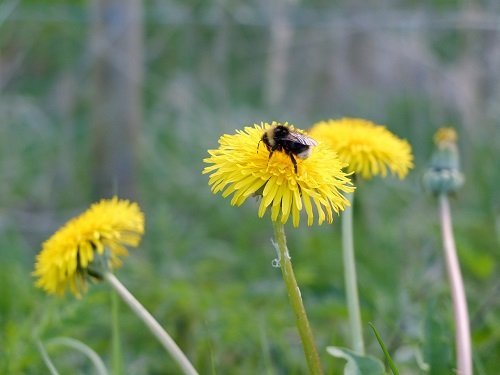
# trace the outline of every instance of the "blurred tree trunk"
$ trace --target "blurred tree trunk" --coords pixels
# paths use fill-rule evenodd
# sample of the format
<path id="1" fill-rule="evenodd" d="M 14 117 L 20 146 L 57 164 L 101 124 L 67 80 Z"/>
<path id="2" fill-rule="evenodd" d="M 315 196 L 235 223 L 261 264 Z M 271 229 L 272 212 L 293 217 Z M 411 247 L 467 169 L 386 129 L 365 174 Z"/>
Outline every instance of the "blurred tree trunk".
<path id="1" fill-rule="evenodd" d="M 218 26 L 215 31 L 216 32 L 213 48 L 213 61 L 214 73 L 212 78 L 215 95 L 222 105 L 224 109 L 228 109 L 229 102 L 228 89 L 228 74 L 229 66 L 228 61 L 229 53 L 229 48 L 230 28 L 228 14 L 228 2 L 224 0 L 215 1 L 218 19 L 217 22 Z"/>
<path id="2" fill-rule="evenodd" d="M 142 63 L 143 13 L 141 0 L 90 0 L 91 29 L 90 34 L 91 62 L 92 76 L 91 81 L 92 125 L 92 188 L 95 197 L 111 196 L 115 194 L 127 198 L 134 198 L 136 194 L 136 173 L 135 169 L 139 129 L 142 119 Z"/>
<path id="3" fill-rule="evenodd" d="M 288 67 L 288 56 L 293 36 L 293 30 L 288 18 L 289 0 L 279 0 L 269 3 L 271 19 L 270 27 L 269 58 L 267 64 L 267 76 L 265 90 L 265 96 L 266 104 L 270 106 L 279 106 L 282 102 L 286 87 L 286 82 Z"/>

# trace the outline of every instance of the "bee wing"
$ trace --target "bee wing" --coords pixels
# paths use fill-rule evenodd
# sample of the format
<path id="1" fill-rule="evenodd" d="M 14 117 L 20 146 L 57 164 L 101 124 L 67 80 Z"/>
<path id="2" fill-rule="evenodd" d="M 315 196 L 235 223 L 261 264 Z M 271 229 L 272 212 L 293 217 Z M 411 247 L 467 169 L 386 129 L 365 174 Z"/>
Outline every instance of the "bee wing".
<path id="1" fill-rule="evenodd" d="M 317 142 L 313 139 L 303 134 L 296 132 L 290 132 L 288 136 L 286 137 L 287 139 L 288 140 L 300 143 L 304 145 L 313 146 L 317 146 Z"/>

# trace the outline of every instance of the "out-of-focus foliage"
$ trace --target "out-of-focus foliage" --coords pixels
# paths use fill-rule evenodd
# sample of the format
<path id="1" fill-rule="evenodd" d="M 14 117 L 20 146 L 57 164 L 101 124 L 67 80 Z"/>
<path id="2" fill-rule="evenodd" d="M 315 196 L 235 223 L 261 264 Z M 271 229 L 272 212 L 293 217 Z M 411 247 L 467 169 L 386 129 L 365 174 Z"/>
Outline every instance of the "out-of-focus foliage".
<path id="1" fill-rule="evenodd" d="M 492 1 L 467 6 L 460 2 L 385 1 L 377 8 L 364 2 L 283 2 L 281 9 L 261 2 L 144 1 L 144 41 L 143 120 L 137 145 L 139 157 L 138 199 L 147 216 L 144 244 L 128 258 L 118 276 L 171 333 L 202 373 L 305 373 L 305 361 L 279 271 L 270 266 L 275 253 L 269 241 L 272 234 L 270 221 L 256 218 L 258 203 L 248 202 L 238 209 L 209 191 L 206 176 L 200 175 L 207 149 L 216 147 L 220 135 L 254 122 L 280 120 L 305 128 L 318 120 L 346 116 L 364 117 L 384 125 L 413 145 L 416 168 L 405 181 L 386 179 L 359 183 L 355 211 L 355 238 L 363 322 L 374 321 L 402 374 L 420 374 L 427 364 L 443 369 L 453 365 L 454 347 L 452 314 L 434 198 L 424 195 L 420 179 L 432 150 L 432 135 L 439 126 L 452 125 L 457 129 L 466 184 L 452 201 L 456 238 L 468 298 L 477 374 L 492 374 L 498 369 L 500 354 L 500 316 L 498 266 L 500 242 L 500 170 L 496 164 L 500 143 L 500 78 L 497 71 L 500 53 L 498 21 L 491 22 L 500 6 Z M 0 374 L 37 374 L 45 371 L 32 335 L 45 339 L 57 336 L 72 337 L 88 344 L 110 365 L 110 292 L 106 285 L 94 285 L 83 300 L 50 298 L 35 290 L 31 273 L 39 247 L 62 223 L 96 199 L 91 192 L 90 116 L 92 67 L 95 61 L 88 48 L 89 6 L 86 1 L 9 1 L 0 4 L 0 302 Z M 288 241 L 298 280 L 324 365 L 334 374 L 340 374 L 344 364 L 326 354 L 327 345 L 348 346 L 339 228 L 340 221 L 318 227 L 287 228 Z M 141 374 L 175 373 L 176 366 L 124 305 L 120 313 L 126 373 Z M 80 356 L 61 351 L 50 353 L 61 373 L 84 373 L 91 368 Z M 380 355 L 378 344 L 365 323 L 368 353 Z M 285 18 L 285 29 L 274 29 L 280 16 Z M 447 351 L 439 359 L 435 348 Z"/>

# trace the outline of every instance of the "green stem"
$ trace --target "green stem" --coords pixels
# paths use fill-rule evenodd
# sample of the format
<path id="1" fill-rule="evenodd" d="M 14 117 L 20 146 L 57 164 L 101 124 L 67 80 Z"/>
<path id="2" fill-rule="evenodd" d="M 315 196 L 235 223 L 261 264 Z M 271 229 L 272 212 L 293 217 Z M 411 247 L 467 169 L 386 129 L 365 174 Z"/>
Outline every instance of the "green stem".
<path id="1" fill-rule="evenodd" d="M 342 224 L 342 242 L 346 295 L 349 319 L 350 330 L 353 350 L 359 354 L 364 355 L 365 353 L 364 342 L 362 332 L 360 308 L 358 292 L 353 239 L 353 211 L 354 193 L 350 193 L 347 197 L 351 205 L 346 208 L 341 216 Z"/>
<path id="2" fill-rule="evenodd" d="M 116 292 L 111 290 L 111 312 L 112 334 L 112 367 L 114 375 L 124 375 L 123 366 L 123 359 L 121 347 L 120 333 L 119 314 L 119 300 Z"/>
<path id="3" fill-rule="evenodd" d="M 71 348 L 86 356 L 90 360 L 94 367 L 94 374 L 99 375 L 108 375 L 108 372 L 103 361 L 95 351 L 91 348 L 85 344 L 77 340 L 71 338 L 65 337 L 57 337 L 47 341 L 47 345 L 51 345 L 64 346 Z"/>
<path id="4" fill-rule="evenodd" d="M 304 351 L 308 365 L 310 373 L 314 375 L 322 375 L 323 371 L 310 326 L 302 300 L 300 291 L 296 281 L 286 243 L 286 238 L 284 230 L 284 225 L 279 220 L 273 222 L 274 228 L 274 234 L 279 253 L 280 266 L 291 306 L 296 318 L 296 322 L 302 342 Z"/>
<path id="5" fill-rule="evenodd" d="M 444 192 L 439 197 L 439 209 L 445 258 L 453 303 L 456 337 L 457 375 L 472 375 L 472 364 L 471 345 L 469 321 L 466 297 L 454 240 L 451 216 L 448 197 Z"/>
<path id="6" fill-rule="evenodd" d="M 184 374 L 191 375 L 199 375 L 190 362 L 174 341 L 168 334 L 159 324 L 154 318 L 124 286 L 112 273 L 107 271 L 103 273 L 103 279 L 107 281 L 114 289 L 123 300 L 132 310 L 146 325 L 154 335 L 171 355 L 184 372 Z"/>
<path id="7" fill-rule="evenodd" d="M 36 344 L 42 356 L 43 361 L 47 367 L 51 375 L 59 375 L 59 373 L 54 365 L 41 341 L 38 339 L 36 339 Z"/>

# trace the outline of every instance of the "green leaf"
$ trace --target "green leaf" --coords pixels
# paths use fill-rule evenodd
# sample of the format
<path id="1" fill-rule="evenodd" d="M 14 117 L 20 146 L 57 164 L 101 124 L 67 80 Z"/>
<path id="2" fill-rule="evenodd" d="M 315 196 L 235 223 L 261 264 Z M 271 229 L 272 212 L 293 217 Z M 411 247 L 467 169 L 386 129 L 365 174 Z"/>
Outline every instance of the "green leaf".
<path id="1" fill-rule="evenodd" d="M 374 325 L 370 322 L 369 321 L 369 325 L 372 329 L 374 333 L 388 363 L 390 368 L 394 375 L 399 375 L 399 372 L 388 351 L 385 344 L 382 339 Z"/>
<path id="2" fill-rule="evenodd" d="M 366 356 L 360 355 L 347 348 L 343 348 L 331 346 L 326 348 L 328 353 L 333 356 L 338 358 L 342 358 L 348 361 L 344 369 L 344 375 L 385 375 L 385 370 L 384 366 L 382 362 L 376 358 L 371 356 Z"/>
<path id="3" fill-rule="evenodd" d="M 485 279 L 491 276 L 494 271 L 495 267 L 495 261 L 492 256 L 465 244 L 460 247 L 459 252 L 459 256 L 462 264 L 464 268 L 473 273 L 476 277 L 480 278 Z"/>

